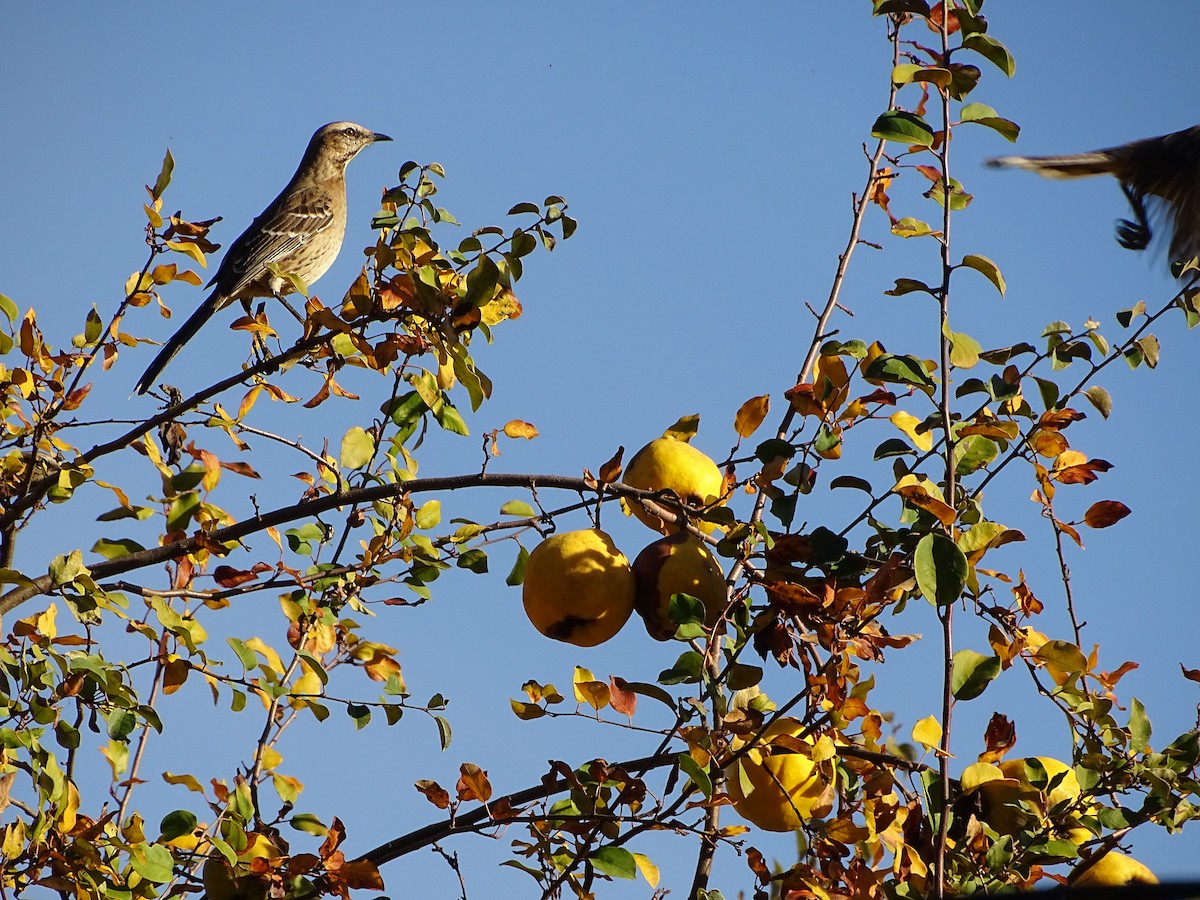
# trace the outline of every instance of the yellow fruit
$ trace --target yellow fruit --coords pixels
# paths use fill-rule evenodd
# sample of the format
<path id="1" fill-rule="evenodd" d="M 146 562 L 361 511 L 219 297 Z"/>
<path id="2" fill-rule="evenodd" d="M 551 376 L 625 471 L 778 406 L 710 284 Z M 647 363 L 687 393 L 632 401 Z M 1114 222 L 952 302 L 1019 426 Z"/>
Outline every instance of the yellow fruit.
<path id="1" fill-rule="evenodd" d="M 626 468 L 624 481 L 628 486 L 649 491 L 672 491 L 682 501 L 689 505 L 701 507 L 724 502 L 724 481 L 721 471 L 710 458 L 684 441 L 668 437 L 662 437 L 651 442 L 636 453 Z M 667 535 L 679 529 L 678 523 L 668 523 L 648 513 L 637 500 L 628 503 L 633 514 L 649 527 Z"/>
<path id="2" fill-rule="evenodd" d="M 1041 756 L 1029 759 L 1029 763 L 1040 763 L 1046 774 L 1046 783 L 1057 782 L 1048 792 L 1033 785 L 1026 770 L 1026 759 L 1007 760 L 998 766 L 1004 780 L 986 782 L 979 789 L 983 802 L 984 819 L 999 834 L 1014 835 L 1031 825 L 1035 819 L 1044 821 L 1048 811 L 1061 803 L 1079 798 L 1081 790 L 1073 769 L 1057 759 Z M 1071 828 L 1066 835 L 1077 843 L 1092 836 L 1086 829 Z M 1017 806 L 1022 800 L 1034 813 L 1025 812 Z"/>
<path id="3" fill-rule="evenodd" d="M 523 592 L 523 602 L 527 616 L 537 630 L 548 637 L 580 646 L 594 646 L 608 640 L 618 632 L 632 613 L 635 591 L 635 579 L 627 559 L 615 546 L 608 535 L 596 529 L 587 529 L 552 535 L 531 552 L 526 564 Z"/>
<path id="4" fill-rule="evenodd" d="M 791 831 L 799 828 L 803 821 L 813 817 L 813 810 L 824 791 L 824 786 L 815 770 L 815 763 L 808 757 L 771 741 L 784 734 L 799 737 L 805 728 L 798 720 L 784 717 L 772 724 L 750 750 L 735 763 L 726 768 L 726 789 L 735 809 L 741 816 L 760 828 L 770 831 Z M 759 747 L 771 745 L 771 753 L 767 757 Z M 735 740 L 733 750 L 740 750 L 745 742 Z M 809 738 L 799 738 L 805 743 L 812 744 Z"/>
<path id="5" fill-rule="evenodd" d="M 1085 871 L 1077 878 L 1072 880 L 1072 884 L 1077 887 L 1088 885 L 1092 886 L 1125 885 L 1138 883 L 1157 884 L 1158 880 L 1151 870 L 1142 863 L 1118 851 L 1109 851 L 1092 866 Z"/>
<path id="6" fill-rule="evenodd" d="M 668 614 L 669 600 L 674 593 L 686 593 L 701 601 L 706 609 L 705 624 L 709 628 L 718 621 L 727 604 L 727 591 L 724 574 L 719 563 L 702 541 L 685 529 L 653 542 L 643 549 L 632 565 L 637 584 L 635 609 L 643 619 L 648 633 L 657 640 L 664 641 L 674 636 L 676 629 Z"/>

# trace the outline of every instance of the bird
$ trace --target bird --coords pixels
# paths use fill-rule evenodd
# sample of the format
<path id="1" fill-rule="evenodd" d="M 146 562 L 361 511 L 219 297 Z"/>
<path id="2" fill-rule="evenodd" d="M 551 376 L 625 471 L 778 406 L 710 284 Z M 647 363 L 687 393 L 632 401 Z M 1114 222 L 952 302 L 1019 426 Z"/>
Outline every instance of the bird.
<path id="1" fill-rule="evenodd" d="M 1074 178 L 1108 173 L 1117 178 L 1131 206 L 1133 218 L 1118 220 L 1116 231 L 1118 243 L 1129 249 L 1142 250 L 1148 246 L 1153 235 L 1147 201 L 1155 205 L 1149 210 L 1162 213 L 1171 230 L 1169 249 L 1171 261 L 1186 261 L 1200 255 L 1200 125 L 1175 132 L 1085 153 L 1057 156 L 1009 156 L 986 160 L 988 166 L 1026 169 L 1050 178 Z"/>
<path id="2" fill-rule="evenodd" d="M 273 263 L 278 272 L 294 275 L 311 285 L 331 267 L 342 246 L 347 218 L 345 171 L 348 164 L 365 146 L 392 138 L 346 120 L 323 125 L 313 134 L 296 171 L 282 191 L 230 246 L 206 288 L 214 289 L 163 346 L 135 385 L 136 394 L 145 394 L 157 376 L 212 315 L 237 299 L 248 309 L 251 298 L 274 296 L 280 298 L 296 289 L 290 282 L 267 269 Z"/>

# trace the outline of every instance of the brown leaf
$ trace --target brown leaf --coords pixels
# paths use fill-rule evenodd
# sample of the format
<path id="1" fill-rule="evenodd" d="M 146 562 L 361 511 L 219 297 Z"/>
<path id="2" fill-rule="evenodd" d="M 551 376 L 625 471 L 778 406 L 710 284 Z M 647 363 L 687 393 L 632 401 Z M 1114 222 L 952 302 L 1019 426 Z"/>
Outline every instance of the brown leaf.
<path id="1" fill-rule="evenodd" d="M 801 383 L 785 392 L 784 396 L 789 402 L 796 413 L 802 416 L 811 416 L 823 419 L 825 412 L 821 405 L 815 400 L 813 384 Z"/>
<path id="2" fill-rule="evenodd" d="M 334 817 L 329 828 L 325 839 L 318 851 L 322 859 L 328 861 L 337 850 L 338 847 L 346 837 L 345 829 L 343 824 L 338 817 Z"/>
<path id="3" fill-rule="evenodd" d="M 627 682 L 618 676 L 610 676 L 610 705 L 616 712 L 625 715 L 631 719 L 636 711 L 637 701 L 637 694 L 632 691 L 626 689 Z"/>
<path id="4" fill-rule="evenodd" d="M 1065 467 L 1055 471 L 1055 477 L 1061 484 L 1083 484 L 1090 483 L 1096 480 L 1099 473 L 1107 472 L 1112 468 L 1112 464 L 1102 459 L 1094 459 L 1085 463 Z"/>
<path id="5" fill-rule="evenodd" d="M 1025 582 L 1022 571 L 1019 583 L 1011 589 L 1018 602 L 1022 613 L 1026 616 L 1038 615 L 1044 610 L 1044 605 L 1033 593 Z"/>
<path id="6" fill-rule="evenodd" d="M 1000 713 L 996 712 L 992 716 L 986 728 L 984 737 L 986 749 L 979 757 L 980 762 L 995 762 L 1002 758 L 1016 743 L 1016 733 L 1015 724 L 1006 717 Z"/>
<path id="7" fill-rule="evenodd" d="M 220 464 L 222 468 L 243 476 L 258 479 L 262 478 L 249 464 L 242 462 L 230 462 L 222 461 Z"/>
<path id="8" fill-rule="evenodd" d="M 1141 664 L 1131 661 L 1126 661 L 1113 672 L 1102 672 L 1097 675 L 1098 680 L 1108 689 L 1112 690 L 1123 676 L 1129 672 L 1139 668 Z"/>
<path id="9" fill-rule="evenodd" d="M 221 588 L 232 588 L 257 579 L 257 574 L 251 571 L 236 569 L 229 566 L 221 565 L 216 568 L 213 573 L 214 580 Z"/>
<path id="10" fill-rule="evenodd" d="M 1130 514 L 1131 510 L 1121 502 L 1113 500 L 1104 500 L 1093 504 L 1084 515 L 1084 523 L 1089 527 L 1098 529 L 1109 527 Z"/>
<path id="11" fill-rule="evenodd" d="M 1074 422 L 1086 418 L 1086 414 L 1070 408 L 1059 410 L 1047 411 L 1040 416 L 1038 426 L 1045 429 L 1060 430 L 1064 429 Z"/>
<path id="12" fill-rule="evenodd" d="M 491 798 L 493 791 L 485 771 L 475 764 L 471 763 L 462 763 L 460 767 L 461 776 L 456 785 L 457 797 L 460 801 L 476 800 L 485 803 Z"/>
<path id="13" fill-rule="evenodd" d="M 1081 549 L 1084 549 L 1084 545 L 1078 532 L 1075 528 L 1068 524 L 1063 522 L 1058 522 L 1056 519 L 1055 523 L 1059 529 L 1072 538 Z"/>
<path id="14" fill-rule="evenodd" d="M 418 780 L 414 785 L 419 792 L 421 793 L 436 807 L 440 809 L 447 809 L 450 803 L 449 793 L 436 782 L 431 780 Z"/>
<path id="15" fill-rule="evenodd" d="M 599 481 L 603 483 L 610 484 L 619 481 L 622 471 L 622 461 L 624 449 L 622 444 L 612 457 L 601 466 L 599 470 Z"/>
<path id="16" fill-rule="evenodd" d="M 363 889 L 380 890 L 384 888 L 384 883 L 381 875 L 376 865 L 368 860 L 356 860 L 344 864 L 338 870 L 338 881 L 351 889 Z"/>

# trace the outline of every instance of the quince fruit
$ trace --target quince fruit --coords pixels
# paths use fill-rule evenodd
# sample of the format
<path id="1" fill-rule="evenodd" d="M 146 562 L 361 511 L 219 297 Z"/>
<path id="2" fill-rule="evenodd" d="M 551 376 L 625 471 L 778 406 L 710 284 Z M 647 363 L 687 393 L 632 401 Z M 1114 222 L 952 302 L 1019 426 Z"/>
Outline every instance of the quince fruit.
<path id="1" fill-rule="evenodd" d="M 826 789 L 810 756 L 778 743 L 778 737 L 786 735 L 811 746 L 811 739 L 800 736 L 804 730 L 804 724 L 793 718 L 783 717 L 770 725 L 747 753 L 726 768 L 726 789 L 735 810 L 744 818 L 763 830 L 781 832 L 796 830 L 807 819 L 813 818 L 813 812 Z M 736 751 L 745 746 L 746 740 L 735 740 L 732 747 Z"/>
<path id="2" fill-rule="evenodd" d="M 700 507 L 724 503 L 724 480 L 721 472 L 712 459 L 686 442 L 672 437 L 662 437 L 650 442 L 633 456 L 625 471 L 623 482 L 631 487 L 649 491 L 671 491 L 685 504 Z M 651 514 L 635 499 L 627 504 L 632 513 L 647 526 L 665 535 L 681 529 L 678 523 L 669 523 Z"/>
<path id="3" fill-rule="evenodd" d="M 606 533 L 597 529 L 585 529 L 553 535 L 534 548 L 527 560 L 523 588 L 523 605 L 529 620 L 539 632 L 554 639 L 580 646 L 594 646 L 609 640 L 621 629 L 632 613 L 635 593 L 635 579 L 628 560 L 616 547 Z"/>
<path id="4" fill-rule="evenodd" d="M 704 543 L 689 531 L 682 530 L 652 542 L 640 552 L 632 565 L 637 587 L 635 609 L 643 619 L 648 632 L 655 640 L 666 641 L 673 637 L 677 629 L 667 613 L 672 594 L 685 593 L 701 601 L 706 611 L 704 623 L 707 628 L 715 625 L 726 607 L 728 595 L 724 574 L 718 561 Z"/>

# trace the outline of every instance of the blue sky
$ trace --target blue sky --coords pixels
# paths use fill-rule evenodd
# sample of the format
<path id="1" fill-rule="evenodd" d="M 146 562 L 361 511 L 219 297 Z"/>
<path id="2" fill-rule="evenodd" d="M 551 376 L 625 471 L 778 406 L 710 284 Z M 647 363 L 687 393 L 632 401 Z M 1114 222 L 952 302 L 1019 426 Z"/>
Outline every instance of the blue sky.
<path id="1" fill-rule="evenodd" d="M 573 474 L 598 467 L 621 443 L 631 452 L 683 414 L 701 412 L 700 448 L 721 459 L 732 444 L 731 418 L 743 399 L 770 392 L 780 410 L 812 333 L 806 306 L 825 297 L 866 169 L 861 147 L 887 98 L 888 48 L 867 3 L 658 4 L 459 4 L 444 11 L 412 3 L 111 4 L 91 14 L 39 3 L 8 9 L 0 67 L 6 162 L 0 169 L 0 292 L 36 310 L 52 342 L 66 344 L 93 303 L 108 311 L 143 256 L 141 206 L 167 146 L 177 161 L 165 208 L 195 219 L 223 216 L 212 237 L 226 246 L 282 187 L 317 125 L 350 118 L 397 139 L 366 150 L 349 168 L 351 224 L 343 255 L 314 291 L 332 303 L 354 277 L 380 193 L 406 159 L 442 162 L 449 174 L 438 200 L 471 226 L 499 222 L 512 203 L 563 194 L 581 227 L 554 255 L 536 254 L 517 288 L 526 314 L 477 358 L 497 386 L 466 440 L 435 434 L 421 454 L 422 475 L 476 470 L 480 433 L 521 417 L 543 433 L 528 446 L 509 443 L 492 469 Z M 955 220 L 956 253 L 983 252 L 1001 265 L 1010 289 L 1003 301 L 981 280 L 959 279 L 955 322 L 989 347 L 1035 337 L 1047 321 L 1097 318 L 1116 339 L 1112 313 L 1137 301 L 1162 304 L 1173 290 L 1161 258 L 1122 251 L 1110 234 L 1124 201 L 1112 180 L 1060 183 L 980 167 L 987 156 L 1091 149 L 1194 125 L 1193 39 L 1200 10 L 1182 3 L 1156 6 L 1153 16 L 1107 0 L 1047 15 L 1045 3 L 993 1 L 983 10 L 1018 62 L 1011 82 L 988 64 L 978 98 L 1024 128 L 1017 150 L 987 129 L 961 129 L 953 148 L 957 175 L 977 200 Z M 633 745 L 613 729 L 572 722 L 518 724 L 506 704 L 527 677 L 566 686 L 573 665 L 648 681 L 674 657 L 634 630 L 591 652 L 557 646 L 532 633 L 498 552 L 491 577 L 439 581 L 438 602 L 414 611 L 384 609 L 375 627 L 397 648 L 414 695 L 448 694 L 456 741 L 445 754 L 416 715 L 394 728 L 299 730 L 284 754 L 308 787 L 299 806 L 346 819 L 355 853 L 433 818 L 410 786 L 418 777 L 452 782 L 463 759 L 484 765 L 500 792 L 535 781 L 549 757 L 620 756 Z M 1109 368 L 1116 413 L 1106 424 L 1093 415 L 1070 434 L 1074 444 L 1117 465 L 1084 499 L 1121 498 L 1135 514 L 1112 530 L 1087 533 L 1088 552 L 1070 557 L 1076 595 L 1108 665 L 1142 661 L 1121 687 L 1145 701 L 1160 740 L 1194 725 L 1197 687 L 1179 678 L 1179 663 L 1197 668 L 1195 590 L 1188 571 L 1197 491 L 1191 472 L 1194 337 L 1170 316 L 1157 329 L 1164 355 L 1156 372 Z M 863 235 L 885 249 L 861 248 L 843 296 L 842 337 L 880 338 L 892 349 L 930 354 L 937 327 L 930 309 L 882 294 L 895 276 L 934 277 L 933 251 L 888 237 L 883 215 L 872 214 Z M 989 492 L 989 508 L 1031 537 L 1002 558 L 1046 595 L 1045 631 L 1063 627 L 1048 532 L 1028 500 L 1030 480 L 1010 477 Z M 1016 711 L 1020 751 L 1068 755 L 1064 726 L 1013 687 L 959 708 L 960 759 L 972 760 L 991 710 Z M 228 773 L 250 744 L 213 742 L 205 692 L 189 685 L 172 717 L 191 741 L 160 746 L 149 768 Z M 938 707 L 933 655 L 916 652 L 880 673 L 875 703 L 895 710 L 901 734 Z M 176 384 L 199 384 L 225 356 L 236 367 L 243 349 L 219 315 L 170 367 Z M 139 347 L 98 383 L 92 416 L 146 416 L 152 402 L 127 396 L 153 350 Z M 35 570 L 61 548 L 62 528 L 111 504 L 98 494 L 73 504 L 19 546 L 18 564 Z M 528 891 L 518 874 L 492 868 L 508 842 L 464 838 L 457 845 L 477 890 Z M 1133 841 L 1137 854 L 1162 875 L 1195 874 L 1196 830 L 1169 839 L 1147 833 Z M 316 444 L 371 414 L 346 405 L 312 416 L 270 411 L 280 428 Z M 387 880 L 442 893 L 456 889 L 445 866 L 430 855 L 391 864 Z M 857 512 L 856 499 L 818 489 L 801 515 L 834 528 Z M 691 856 L 663 840 L 646 848 L 681 893 Z M 173 328 L 147 308 L 127 317 L 125 330 L 163 339 Z M 748 883 L 743 861 L 722 855 L 713 884 L 728 892 Z M 648 536 L 609 510 L 605 522 L 631 557 Z M 254 597 L 245 614 L 254 627 L 279 629 L 270 600 Z M 894 631 L 923 631 L 933 652 L 933 618 L 917 608 Z M 489 516 L 508 495 L 447 499 Z M 178 316 L 201 296 L 179 284 L 165 294 Z M 183 802 L 152 783 L 144 789 L 147 808 Z M 900 213 L 933 217 L 900 182 Z M 786 861 L 791 846 L 782 838 L 762 845 Z M 146 478 L 116 467 L 106 480 Z M 646 896 L 644 883 L 610 896 Z"/>

